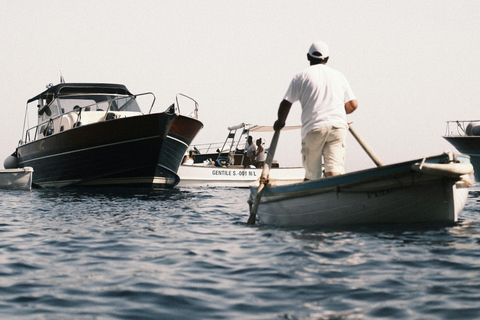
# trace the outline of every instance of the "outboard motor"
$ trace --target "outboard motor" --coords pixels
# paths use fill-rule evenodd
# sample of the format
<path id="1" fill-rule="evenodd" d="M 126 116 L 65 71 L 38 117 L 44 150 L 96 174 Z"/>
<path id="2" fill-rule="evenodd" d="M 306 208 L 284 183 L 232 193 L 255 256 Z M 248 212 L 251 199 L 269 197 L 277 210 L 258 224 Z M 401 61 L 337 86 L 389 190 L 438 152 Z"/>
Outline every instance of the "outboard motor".
<path id="1" fill-rule="evenodd" d="M 18 160 L 17 156 L 16 151 L 13 153 L 4 160 L 4 168 L 7 169 L 13 169 L 18 168 Z"/>

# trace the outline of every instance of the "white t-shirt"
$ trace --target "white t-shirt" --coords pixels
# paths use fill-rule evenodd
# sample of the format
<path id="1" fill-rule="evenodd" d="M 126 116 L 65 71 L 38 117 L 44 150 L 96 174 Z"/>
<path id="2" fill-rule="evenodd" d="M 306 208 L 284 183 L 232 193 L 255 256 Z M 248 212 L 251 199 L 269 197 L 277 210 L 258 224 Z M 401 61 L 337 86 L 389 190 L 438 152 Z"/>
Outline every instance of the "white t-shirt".
<path id="1" fill-rule="evenodd" d="M 292 103 L 299 101 L 302 107 L 302 113 L 301 117 L 302 121 L 302 140 L 308 132 L 314 129 L 330 125 L 339 125 L 349 127 L 346 120 L 345 103 L 356 98 L 348 82 L 342 73 L 323 64 L 319 64 L 308 67 L 294 76 L 286 93 L 283 99 Z"/>
<path id="2" fill-rule="evenodd" d="M 256 152 L 256 147 L 254 143 L 253 143 L 250 145 L 248 145 L 248 141 L 245 148 L 246 149 L 247 157 L 253 157 Z"/>
<path id="3" fill-rule="evenodd" d="M 266 159 L 265 149 L 264 149 L 257 155 L 256 160 L 256 161 L 260 162 L 264 162 Z"/>

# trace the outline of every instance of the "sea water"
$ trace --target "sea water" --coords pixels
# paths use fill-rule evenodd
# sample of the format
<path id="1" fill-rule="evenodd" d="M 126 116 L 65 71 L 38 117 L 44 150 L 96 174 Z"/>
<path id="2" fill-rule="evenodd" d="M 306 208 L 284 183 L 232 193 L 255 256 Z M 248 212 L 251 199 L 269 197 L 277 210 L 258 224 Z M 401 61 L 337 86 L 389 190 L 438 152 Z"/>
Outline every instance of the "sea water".
<path id="1" fill-rule="evenodd" d="M 480 186 L 476 185 L 470 191 L 467 205 L 460 215 L 460 221 L 452 225 L 424 225 L 370 226 L 343 228 L 292 229 L 278 228 L 263 225 L 245 226 L 248 216 L 248 189 L 222 188 L 185 188 L 150 194 L 140 192 L 111 190 L 45 189 L 26 191 L 0 191 L 0 319 L 480 319 Z"/>

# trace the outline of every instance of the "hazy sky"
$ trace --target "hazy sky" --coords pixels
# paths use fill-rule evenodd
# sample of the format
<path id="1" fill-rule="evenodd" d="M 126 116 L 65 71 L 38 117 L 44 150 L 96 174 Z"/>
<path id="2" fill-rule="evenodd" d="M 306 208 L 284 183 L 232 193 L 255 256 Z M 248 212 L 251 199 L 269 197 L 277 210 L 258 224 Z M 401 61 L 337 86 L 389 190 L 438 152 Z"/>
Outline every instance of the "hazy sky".
<path id="1" fill-rule="evenodd" d="M 125 84 L 133 93 L 153 91 L 157 99 L 155 111 L 164 111 L 175 99 L 176 92 L 192 96 L 200 104 L 199 115 L 205 126 L 194 142 L 199 143 L 225 140 L 228 127 L 243 122 L 266 125 L 273 125 L 278 107 L 293 75 L 308 65 L 306 54 L 311 43 L 320 39 L 330 45 L 330 66 L 344 72 L 360 103 L 357 111 L 348 117 L 383 162 L 387 164 L 441 153 L 446 150 L 454 150 L 443 138 L 447 120 L 480 119 L 477 97 L 480 85 L 480 1 L 476 0 L 330 1 L 227 1 L 142 1 L 11 1 L 1 0 L 0 29 L 2 48 L 0 87 L 1 92 L 0 161 L 14 151 L 21 136 L 26 100 L 45 90 L 47 83 L 58 84 L 61 70 L 66 82 L 108 82 Z M 293 133 L 282 133 L 276 156 L 280 163 L 300 164 L 300 131 Z M 346 170 L 350 171 L 375 166 L 349 134 Z M 300 105 L 294 104 L 286 125 L 300 124 Z"/>

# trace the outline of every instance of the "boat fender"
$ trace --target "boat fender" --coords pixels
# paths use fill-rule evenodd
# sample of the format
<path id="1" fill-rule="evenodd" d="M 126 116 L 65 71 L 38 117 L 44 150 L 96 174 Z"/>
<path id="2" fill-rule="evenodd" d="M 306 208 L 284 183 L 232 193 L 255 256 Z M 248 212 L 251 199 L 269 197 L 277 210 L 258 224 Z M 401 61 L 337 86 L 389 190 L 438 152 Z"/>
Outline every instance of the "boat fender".
<path id="1" fill-rule="evenodd" d="M 227 167 L 228 165 L 228 163 L 226 159 L 219 159 L 215 162 L 215 166 L 218 167 Z"/>
<path id="2" fill-rule="evenodd" d="M 472 122 L 468 124 L 466 128 L 466 132 L 467 136 L 480 136 L 480 122 Z"/>
<path id="3" fill-rule="evenodd" d="M 7 169 L 11 169 L 18 168 L 18 159 L 16 155 L 16 152 L 14 152 L 4 160 L 4 168 Z"/>

